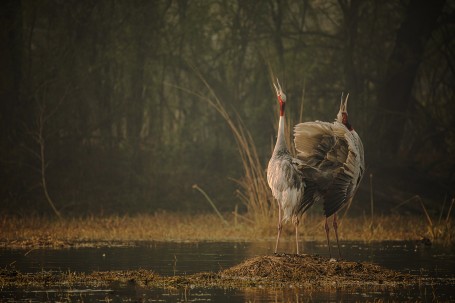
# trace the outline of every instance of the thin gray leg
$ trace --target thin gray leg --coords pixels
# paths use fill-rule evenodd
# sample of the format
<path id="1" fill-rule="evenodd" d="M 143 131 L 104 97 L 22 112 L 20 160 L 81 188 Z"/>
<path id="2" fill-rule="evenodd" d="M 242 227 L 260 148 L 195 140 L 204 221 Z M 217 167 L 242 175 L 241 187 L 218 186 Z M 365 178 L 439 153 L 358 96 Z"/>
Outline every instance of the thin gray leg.
<path id="1" fill-rule="evenodd" d="M 299 253 L 299 248 L 298 233 L 298 229 L 299 221 L 298 217 L 294 217 L 295 232 L 296 246 L 296 252 L 298 256 Z"/>
<path id="2" fill-rule="evenodd" d="M 279 209 L 278 226 L 278 231 L 276 243 L 275 250 L 275 254 L 277 254 L 278 245 L 281 232 L 282 228 L 281 210 L 281 206 L 279 202 L 278 204 Z"/>
<path id="3" fill-rule="evenodd" d="M 333 221 L 333 225 L 335 232 L 337 243 L 339 254 L 340 259 L 341 257 L 341 252 L 340 248 L 338 235 L 337 231 L 338 227 L 337 220 L 337 216 L 338 215 L 334 214 Z"/>
<path id="4" fill-rule="evenodd" d="M 325 228 L 327 240 L 329 251 L 330 259 L 331 257 L 331 250 L 330 246 L 329 233 L 329 227 L 327 218 L 326 216 L 325 223 Z"/>

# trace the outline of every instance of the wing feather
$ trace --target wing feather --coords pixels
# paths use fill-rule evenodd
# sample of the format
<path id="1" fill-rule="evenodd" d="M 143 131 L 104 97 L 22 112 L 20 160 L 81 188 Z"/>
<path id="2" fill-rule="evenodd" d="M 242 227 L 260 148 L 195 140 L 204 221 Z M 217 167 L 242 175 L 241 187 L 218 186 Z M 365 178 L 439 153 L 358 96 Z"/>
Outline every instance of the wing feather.
<path id="1" fill-rule="evenodd" d="M 306 165 L 317 168 L 320 172 L 318 178 L 306 178 L 307 187 L 305 191 L 305 205 L 310 205 L 310 200 L 323 200 L 324 212 L 327 217 L 333 214 L 341 208 L 353 195 L 363 173 L 363 147 L 357 134 L 353 135 L 345 126 L 338 122 L 332 123 L 318 121 L 312 122 L 300 123 L 294 127 L 294 141 L 297 152 L 297 158 Z"/>

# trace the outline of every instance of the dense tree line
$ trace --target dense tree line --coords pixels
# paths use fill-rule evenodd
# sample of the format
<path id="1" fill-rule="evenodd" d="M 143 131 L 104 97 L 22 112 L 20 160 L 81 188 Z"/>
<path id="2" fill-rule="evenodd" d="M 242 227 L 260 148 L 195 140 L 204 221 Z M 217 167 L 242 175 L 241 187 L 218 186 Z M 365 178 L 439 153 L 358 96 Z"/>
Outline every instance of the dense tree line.
<path id="1" fill-rule="evenodd" d="M 331 120 L 335 117 L 341 92 L 350 92 L 349 111 L 354 126 L 364 141 L 369 172 L 395 175 L 410 168 L 437 183 L 433 189 L 445 195 L 455 183 L 454 22 L 454 3 L 450 1 L 397 1 L 358 0 L 318 1 L 268 0 L 262 1 L 224 0 L 208 1 L 190 0 L 104 1 L 8 0 L 1 3 L 1 124 L 1 196 L 3 209 L 20 212 L 48 210 L 49 197 L 59 212 L 125 212 L 162 209 L 199 210 L 208 207 L 191 185 L 197 183 L 218 202 L 221 209 L 231 210 L 237 201 L 235 197 L 236 183 L 229 180 L 242 178 L 242 170 L 234 139 L 226 122 L 202 97 L 211 95 L 203 81 L 208 83 L 233 117 L 239 117 L 252 135 L 264 165 L 270 155 L 277 111 L 270 80 L 272 74 L 279 77 L 288 95 L 288 110 L 293 123 L 302 120 Z"/>

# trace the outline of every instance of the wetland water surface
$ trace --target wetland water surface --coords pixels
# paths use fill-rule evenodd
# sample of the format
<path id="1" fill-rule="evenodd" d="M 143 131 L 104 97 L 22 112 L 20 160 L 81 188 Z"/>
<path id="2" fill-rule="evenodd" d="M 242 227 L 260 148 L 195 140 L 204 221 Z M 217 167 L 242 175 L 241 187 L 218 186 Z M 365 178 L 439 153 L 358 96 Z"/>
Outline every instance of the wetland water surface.
<path id="1" fill-rule="evenodd" d="M 195 288 L 179 289 L 143 288 L 136 285 L 118 285 L 110 287 L 93 288 L 25 289 L 0 289 L 1 300 L 41 301 L 45 300 L 88 301 L 107 301 L 112 302 L 129 300 L 150 302 L 163 301 L 175 302 L 182 301 L 241 302 L 249 301 L 274 302 L 329 300 L 344 301 L 375 300 L 379 299 L 390 300 L 417 300 L 422 301 L 445 300 L 455 300 L 454 280 L 455 262 L 455 249 L 436 245 L 426 246 L 409 242 L 383 242 L 377 243 L 343 242 L 342 247 L 343 257 L 348 260 L 372 262 L 387 268 L 420 276 L 437 278 L 443 281 L 453 281 L 447 284 L 398 289 L 388 291 L 371 289 L 354 291 L 316 291 L 310 292 L 292 288 L 251 288 L 243 289 Z M 14 266 L 20 272 L 65 271 L 90 273 L 94 271 L 129 270 L 147 269 L 164 276 L 188 275 L 201 272 L 217 272 L 237 264 L 248 258 L 260 255 L 269 255 L 273 253 L 274 242 L 208 242 L 190 243 L 142 242 L 133 247 L 89 248 L 19 250 L 0 249 L 1 268 Z M 328 255 L 327 246 L 317 242 L 305 242 L 302 250 L 308 254 Z M 280 251 L 293 252 L 294 242 L 280 242 Z M 331 250 L 337 254 L 335 246 Z"/>

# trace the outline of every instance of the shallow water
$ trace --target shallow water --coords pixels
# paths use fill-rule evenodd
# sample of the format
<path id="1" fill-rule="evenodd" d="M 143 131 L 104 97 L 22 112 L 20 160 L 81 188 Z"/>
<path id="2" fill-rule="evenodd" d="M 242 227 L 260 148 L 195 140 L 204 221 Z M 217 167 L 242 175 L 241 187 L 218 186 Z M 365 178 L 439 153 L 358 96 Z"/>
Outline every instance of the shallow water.
<path id="1" fill-rule="evenodd" d="M 143 242 L 134 247 L 59 249 L 16 250 L 0 249 L 0 267 L 11 265 L 23 272 L 35 272 L 45 270 L 54 270 L 83 272 L 121 270 L 149 269 L 161 275 L 183 275 L 206 271 L 216 272 L 239 263 L 247 258 L 259 255 L 273 254 L 274 242 L 205 242 L 193 243 Z M 397 290 L 389 292 L 371 290 L 323 292 L 306 293 L 298 289 L 248 289 L 244 290 L 202 289 L 171 290 L 157 289 L 145 289 L 135 286 L 117 287 L 113 289 L 72 289 L 26 290 L 4 289 L 0 290 L 1 300 L 46 301 L 64 300 L 69 301 L 105 301 L 118 302 L 126 300 L 152 302 L 161 301 L 170 302 L 193 301 L 230 302 L 261 301 L 270 302 L 333 301 L 351 301 L 383 299 L 388 300 L 421 300 L 429 302 L 435 300 L 455 300 L 455 291 L 452 286 L 437 286 Z M 403 272 L 445 279 L 455 279 L 455 249 L 436 245 L 429 246 L 417 245 L 413 242 L 383 242 L 377 243 L 343 242 L 342 251 L 344 259 L 355 261 L 370 261 L 385 267 Z M 302 248 L 304 253 L 328 256 L 328 246 L 318 242 L 305 242 Z M 280 252 L 294 252 L 294 242 L 281 242 Z M 332 249 L 334 256 L 338 253 L 335 245 Z"/>

